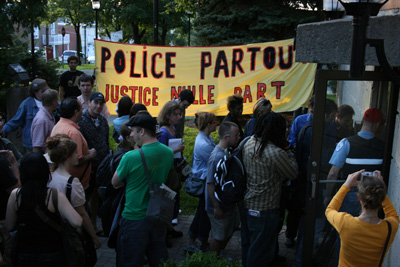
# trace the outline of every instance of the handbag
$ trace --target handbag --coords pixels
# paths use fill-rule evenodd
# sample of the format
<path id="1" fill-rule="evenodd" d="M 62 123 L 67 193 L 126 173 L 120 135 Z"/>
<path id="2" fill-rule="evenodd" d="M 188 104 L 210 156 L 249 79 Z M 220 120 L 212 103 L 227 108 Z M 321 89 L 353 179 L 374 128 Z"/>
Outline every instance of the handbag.
<path id="1" fill-rule="evenodd" d="M 59 224 L 50 219 L 40 208 L 38 205 L 35 207 L 35 211 L 40 218 L 47 224 L 55 230 L 61 233 L 62 237 L 63 246 L 63 250 L 65 255 L 65 259 L 68 267 L 76 267 L 87 266 L 85 260 L 84 237 L 78 230 L 74 228 L 66 221 L 62 218 L 58 210 L 58 195 L 56 190 L 52 189 L 51 190 L 53 204 L 60 219 L 61 224 Z"/>
<path id="2" fill-rule="evenodd" d="M 184 159 L 181 159 L 176 165 L 176 172 L 180 174 L 181 178 L 181 181 L 184 182 L 189 176 L 191 172 L 191 167 L 188 162 Z"/>
<path id="3" fill-rule="evenodd" d="M 158 222 L 170 225 L 173 218 L 173 213 L 175 201 L 168 196 L 168 190 L 173 191 L 165 185 L 161 185 L 166 189 L 161 188 L 160 185 L 152 184 L 150 180 L 150 177 L 145 159 L 142 149 L 140 148 L 139 150 L 142 160 L 143 165 L 145 172 L 149 188 L 150 200 L 147 208 L 146 217 L 150 220 L 154 222 Z"/>
<path id="4" fill-rule="evenodd" d="M 204 194 L 206 179 L 202 179 L 197 177 L 192 174 L 186 179 L 184 189 L 186 193 L 190 195 L 195 197 L 199 197 Z"/>

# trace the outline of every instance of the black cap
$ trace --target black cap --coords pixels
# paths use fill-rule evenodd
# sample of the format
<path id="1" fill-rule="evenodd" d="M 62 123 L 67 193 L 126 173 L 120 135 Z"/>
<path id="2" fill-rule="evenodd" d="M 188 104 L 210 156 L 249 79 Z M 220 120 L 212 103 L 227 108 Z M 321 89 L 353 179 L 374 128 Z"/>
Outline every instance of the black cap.
<path id="1" fill-rule="evenodd" d="M 101 101 L 105 102 L 105 99 L 103 94 L 99 92 L 93 92 L 90 97 L 90 101 L 95 100 L 103 100 Z"/>
<path id="2" fill-rule="evenodd" d="M 145 112 L 141 113 L 139 113 L 130 119 L 128 123 L 125 124 L 130 127 L 136 126 L 144 128 L 155 131 L 157 122 L 155 118 L 152 117 L 149 113 Z"/>

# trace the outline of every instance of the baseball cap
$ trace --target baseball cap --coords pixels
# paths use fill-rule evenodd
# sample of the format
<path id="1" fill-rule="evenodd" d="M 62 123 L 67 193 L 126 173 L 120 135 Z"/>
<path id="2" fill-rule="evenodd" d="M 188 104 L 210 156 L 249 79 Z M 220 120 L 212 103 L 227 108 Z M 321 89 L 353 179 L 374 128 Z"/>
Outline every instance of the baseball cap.
<path id="1" fill-rule="evenodd" d="M 90 101 L 95 100 L 103 100 L 101 101 L 105 102 L 105 99 L 103 94 L 99 92 L 93 92 L 90 97 Z"/>
<path id="2" fill-rule="evenodd" d="M 130 127 L 134 126 L 138 126 L 144 128 L 155 131 L 157 122 L 155 118 L 154 118 L 147 112 L 141 112 L 143 113 L 139 113 L 130 119 L 128 123 L 125 124 Z"/>
<path id="3" fill-rule="evenodd" d="M 370 122 L 375 123 L 379 122 L 384 121 L 383 115 L 381 111 L 377 108 L 371 108 L 367 110 L 366 110 L 364 114 L 363 121 L 367 121 Z"/>
<path id="4" fill-rule="evenodd" d="M 34 89 L 34 92 L 41 90 L 45 90 L 50 89 L 46 81 L 47 80 L 36 78 L 38 79 L 34 79 L 31 84 L 32 89 Z"/>

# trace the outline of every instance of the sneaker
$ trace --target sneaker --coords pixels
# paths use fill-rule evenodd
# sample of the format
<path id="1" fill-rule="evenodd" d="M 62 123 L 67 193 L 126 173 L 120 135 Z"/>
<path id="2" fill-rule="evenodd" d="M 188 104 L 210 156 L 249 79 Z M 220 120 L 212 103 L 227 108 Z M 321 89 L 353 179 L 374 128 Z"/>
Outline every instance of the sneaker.
<path id="1" fill-rule="evenodd" d="M 174 218 L 172 221 L 172 225 L 175 226 L 178 224 L 178 218 Z"/>
<path id="2" fill-rule="evenodd" d="M 285 246 L 289 248 L 293 248 L 295 246 L 295 242 L 294 239 L 288 238 L 286 238 L 285 243 L 284 241 Z"/>
<path id="3" fill-rule="evenodd" d="M 195 243 L 191 243 L 193 244 L 187 244 L 184 249 L 184 252 L 187 253 L 192 254 L 200 251 L 200 250 L 197 244 Z"/>

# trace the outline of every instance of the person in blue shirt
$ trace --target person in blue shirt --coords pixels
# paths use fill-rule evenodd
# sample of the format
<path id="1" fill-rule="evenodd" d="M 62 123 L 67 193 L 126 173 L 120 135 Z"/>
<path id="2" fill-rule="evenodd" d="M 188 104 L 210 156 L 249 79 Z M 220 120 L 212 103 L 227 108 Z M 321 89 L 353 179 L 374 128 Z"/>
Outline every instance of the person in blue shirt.
<path id="1" fill-rule="evenodd" d="M 313 96 L 309 98 L 308 105 L 308 113 L 300 116 L 296 117 L 292 123 L 290 133 L 288 138 L 289 146 L 295 148 L 298 136 L 298 135 L 303 127 L 308 123 L 312 123 L 314 108 L 315 97 Z"/>
<path id="2" fill-rule="evenodd" d="M 132 99 L 128 96 L 124 96 L 119 100 L 118 104 L 118 108 L 117 112 L 119 117 L 113 120 L 114 129 L 113 136 L 114 140 L 118 143 L 120 142 L 120 128 L 123 123 L 129 121 L 130 116 L 129 115 L 131 109 L 133 105 Z"/>
<path id="3" fill-rule="evenodd" d="M 0 134 L 7 135 L 12 132 L 16 130 L 22 125 L 22 141 L 24 148 L 28 151 L 32 151 L 31 128 L 32 122 L 37 113 L 42 105 L 41 101 L 42 99 L 42 94 L 45 90 L 49 89 L 49 87 L 44 79 L 34 79 L 31 84 L 29 91 L 30 96 L 21 103 L 14 117 L 10 120 L 4 125 Z"/>
<path id="4" fill-rule="evenodd" d="M 192 162 L 192 175 L 204 180 L 205 191 L 206 190 L 207 166 L 208 161 L 216 145 L 210 134 L 216 130 L 217 124 L 216 116 L 214 114 L 206 112 L 196 113 L 195 123 L 198 130 L 200 131 L 196 138 L 194 148 Z M 208 239 L 211 228 L 210 222 L 205 207 L 205 194 L 203 193 L 199 198 L 199 202 L 195 216 L 190 226 L 188 235 L 189 235 L 187 247 L 183 248 L 185 252 L 193 253 L 202 250 L 204 251 L 207 247 Z M 201 243 L 200 249 L 195 242 L 197 238 Z"/>

